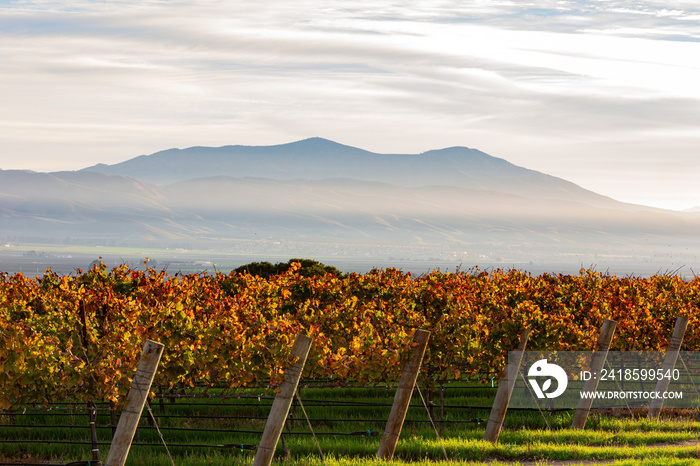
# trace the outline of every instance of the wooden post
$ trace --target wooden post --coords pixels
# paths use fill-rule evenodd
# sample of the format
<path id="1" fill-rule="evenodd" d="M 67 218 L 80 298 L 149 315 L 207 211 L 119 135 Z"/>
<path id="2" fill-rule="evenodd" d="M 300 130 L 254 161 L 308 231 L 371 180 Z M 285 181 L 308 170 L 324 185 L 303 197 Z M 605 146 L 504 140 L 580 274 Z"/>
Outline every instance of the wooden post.
<path id="1" fill-rule="evenodd" d="M 162 387 L 160 387 L 159 390 L 159 398 L 160 414 L 162 415 L 166 414 L 165 413 L 164 399 Z"/>
<path id="2" fill-rule="evenodd" d="M 429 387 L 427 389 L 427 395 L 428 411 L 430 419 L 434 424 L 436 419 L 434 407 L 435 406 L 434 401 L 434 390 Z"/>
<path id="3" fill-rule="evenodd" d="M 428 330 L 417 329 L 414 334 L 413 339 L 413 350 L 411 358 L 404 365 L 385 430 L 377 454 L 378 459 L 391 460 L 393 456 L 402 428 L 410 402 L 430 334 Z"/>
<path id="4" fill-rule="evenodd" d="M 291 351 L 292 356 L 297 357 L 297 362 L 285 370 L 285 380 L 280 386 L 272 405 L 261 440 L 254 459 L 253 466 L 269 466 L 272 461 L 278 441 L 286 421 L 294 395 L 310 349 L 312 341 L 308 336 L 298 333 Z"/>
<path id="5" fill-rule="evenodd" d="M 616 321 L 605 319 L 602 325 L 598 341 L 598 350 L 593 353 L 591 364 L 591 372 L 600 375 L 603 368 L 616 326 Z M 593 401 L 592 397 L 585 398 L 580 397 L 578 404 L 571 426 L 572 429 L 584 429 Z M 599 377 L 592 377 L 585 382 L 581 391 L 591 393 L 596 392 L 599 381 Z"/>
<path id="6" fill-rule="evenodd" d="M 155 419 L 152 414 L 149 414 L 146 418 L 147 422 L 150 427 L 152 427 L 156 425 Z M 149 399 L 146 400 L 146 405 L 151 413 L 152 413 L 152 407 L 151 403 Z"/>
<path id="7" fill-rule="evenodd" d="M 135 374 L 123 409 L 104 466 L 124 466 L 138 423 L 152 384 L 164 348 L 163 344 L 149 340 L 146 340 L 141 358 Z"/>
<path id="8" fill-rule="evenodd" d="M 484 440 L 496 443 L 498 439 L 507 410 L 510 399 L 516 382 L 523 356 L 531 330 L 527 328 L 521 332 L 519 345 L 516 351 L 512 352 L 513 358 L 509 358 L 505 373 L 499 382 L 498 387 L 484 436 Z"/>
<path id="9" fill-rule="evenodd" d="M 442 439 L 443 435 L 443 430 L 445 418 L 444 407 L 444 385 L 442 385 L 441 384 L 439 393 L 440 397 L 440 418 L 441 422 L 440 423 L 439 435 Z"/>
<path id="10" fill-rule="evenodd" d="M 670 342 L 662 367 L 662 374 L 671 373 L 673 372 L 688 323 L 688 316 L 679 316 L 676 321 Z M 648 413 L 648 419 L 655 419 L 659 417 L 663 404 L 663 398 L 656 398 L 651 401 Z M 667 391 L 670 382 L 670 378 L 662 377 L 657 381 L 656 390 L 657 393 L 662 393 Z"/>
<path id="11" fill-rule="evenodd" d="M 98 444 L 98 440 L 96 426 L 96 418 L 97 416 L 95 403 L 91 400 L 87 402 L 87 406 L 89 414 L 89 421 L 91 433 L 92 447 L 91 454 L 92 452 L 92 459 L 91 464 L 93 463 L 98 466 L 102 465 Z"/>
<path id="12" fill-rule="evenodd" d="M 116 413 L 116 405 L 114 401 L 110 401 L 110 425 L 112 432 L 112 437 L 114 438 L 116 431 L 117 420 Z"/>

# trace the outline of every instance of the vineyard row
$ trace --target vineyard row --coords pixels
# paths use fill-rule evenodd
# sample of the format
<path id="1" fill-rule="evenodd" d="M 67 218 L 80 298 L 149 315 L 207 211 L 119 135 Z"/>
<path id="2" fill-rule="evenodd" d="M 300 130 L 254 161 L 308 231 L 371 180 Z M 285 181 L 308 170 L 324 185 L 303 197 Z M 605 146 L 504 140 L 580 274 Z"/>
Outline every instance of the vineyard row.
<path id="1" fill-rule="evenodd" d="M 137 271 L 124 266 L 108 269 L 102 265 L 73 276 L 60 276 L 50 271 L 36 278 L 0 273 L 0 409 L 69 399 L 117 402 L 126 395 L 132 373 L 146 338 L 162 342 L 168 350 L 163 355 L 155 384 L 177 386 L 213 383 L 234 388 L 263 384 L 278 385 L 284 376 L 282 368 L 289 366 L 292 340 L 299 330 L 314 339 L 303 377 L 329 377 L 341 384 L 347 381 L 364 384 L 396 383 L 415 328 L 431 331 L 422 374 L 432 384 L 504 369 L 508 351 L 517 345 L 520 330 L 530 327 L 529 350 L 592 350 L 604 318 L 618 321 L 611 350 L 665 350 L 677 315 L 690 317 L 683 349 L 700 349 L 699 317 L 700 279 L 684 280 L 676 276 L 615 277 L 584 269 L 577 275 L 533 275 L 519 271 L 434 272 L 418 278 L 395 269 L 375 270 L 365 274 L 302 276 L 297 263 L 289 271 L 266 279 L 246 273 L 174 275 L 155 270 Z"/>

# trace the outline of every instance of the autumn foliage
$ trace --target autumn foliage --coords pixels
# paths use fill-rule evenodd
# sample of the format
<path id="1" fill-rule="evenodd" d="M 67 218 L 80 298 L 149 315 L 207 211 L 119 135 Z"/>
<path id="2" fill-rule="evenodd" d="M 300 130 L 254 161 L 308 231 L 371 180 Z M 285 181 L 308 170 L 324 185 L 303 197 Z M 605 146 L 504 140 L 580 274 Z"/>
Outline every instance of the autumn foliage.
<path id="1" fill-rule="evenodd" d="M 699 348 L 698 311 L 700 304 L 700 279 L 684 280 L 675 276 L 654 276 L 650 278 L 618 278 L 583 269 L 578 275 L 533 275 L 515 270 L 441 272 L 415 277 L 395 269 L 374 270 L 365 274 L 302 276 L 297 263 L 285 272 L 265 279 L 248 273 L 171 275 L 159 270 L 136 271 L 123 266 L 109 270 L 102 265 L 74 276 L 60 276 L 48 270 L 42 277 L 0 274 L 0 408 L 49 403 L 60 399 L 117 401 L 124 398 L 146 338 L 166 345 L 155 383 L 168 387 L 201 383 L 237 387 L 278 384 L 283 378 L 283 368 L 290 363 L 289 349 L 296 333 L 302 330 L 314 339 L 304 377 L 328 377 L 340 383 L 396 383 L 415 327 L 432 331 L 424 362 L 423 376 L 437 383 L 462 377 L 477 377 L 503 370 L 508 352 L 516 346 L 521 328 L 532 327 L 529 350 L 592 350 L 604 317 L 618 321 L 613 350 L 665 350 L 677 315 L 689 315 L 690 321 L 685 340 L 686 350 Z"/>

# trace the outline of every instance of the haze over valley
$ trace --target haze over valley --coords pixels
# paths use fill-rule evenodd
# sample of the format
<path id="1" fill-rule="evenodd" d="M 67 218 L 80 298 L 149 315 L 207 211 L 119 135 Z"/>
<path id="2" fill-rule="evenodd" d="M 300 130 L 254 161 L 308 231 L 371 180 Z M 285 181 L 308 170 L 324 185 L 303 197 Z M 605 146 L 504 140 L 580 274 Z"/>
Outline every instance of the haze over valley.
<path id="1" fill-rule="evenodd" d="M 0 170 L 0 242 L 7 247 L 0 250 L 0 271 L 16 272 L 19 251 L 32 250 L 32 245 L 61 248 L 94 247 L 97 256 L 101 247 L 207 251 L 204 266 L 217 264 L 217 257 L 226 257 L 231 266 L 256 259 L 308 257 L 359 271 L 375 267 L 397 266 L 421 272 L 437 267 L 469 267 L 475 265 L 569 273 L 591 266 L 616 273 L 648 274 L 682 268 L 688 273 L 700 267 L 700 212 L 679 212 L 618 202 L 567 181 L 518 166 L 475 149 L 452 147 L 415 154 L 377 154 L 316 137 L 292 143 L 272 146 L 233 146 L 172 149 L 110 165 L 100 164 L 77 171 L 43 173 L 19 170 Z M 37 256 L 21 255 L 36 262 Z"/>

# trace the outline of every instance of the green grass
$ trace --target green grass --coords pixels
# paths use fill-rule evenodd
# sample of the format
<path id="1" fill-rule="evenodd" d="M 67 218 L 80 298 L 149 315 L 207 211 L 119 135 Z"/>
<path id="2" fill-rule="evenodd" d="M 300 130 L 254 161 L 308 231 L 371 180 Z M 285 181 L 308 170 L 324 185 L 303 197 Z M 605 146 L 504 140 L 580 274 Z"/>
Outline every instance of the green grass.
<path id="1" fill-rule="evenodd" d="M 539 413 L 513 411 L 508 414 L 497 445 L 482 441 L 485 423 L 444 424 L 444 439 L 439 441 L 429 423 L 412 421 L 427 420 L 426 408 L 418 406 L 410 408 L 393 463 L 375 459 L 381 436 L 318 436 L 319 443 L 329 465 L 375 465 L 432 464 L 442 466 L 483 462 L 513 464 L 518 462 L 571 461 L 613 461 L 617 464 L 679 465 L 700 464 L 700 447 L 686 443 L 700 437 L 700 426 L 695 413 L 687 413 L 683 419 L 653 421 L 592 415 L 584 431 L 570 431 L 571 412 L 543 416 Z M 152 408 L 176 465 L 250 465 L 255 453 L 234 448 L 206 448 L 178 447 L 177 444 L 258 444 L 261 434 L 234 431 L 262 431 L 272 400 L 253 398 L 212 398 L 184 399 L 172 404 L 166 399 L 162 405 L 154 400 Z M 57 462 L 66 462 L 90 459 L 90 446 L 47 443 L 48 438 L 89 442 L 88 417 L 84 408 L 73 411 L 55 410 L 17 416 L 15 423 L 30 424 L 30 428 L 10 427 L 14 417 L 0 414 L 0 439 L 16 441 L 12 443 L 0 443 L 0 458 L 20 458 L 24 456 Z M 374 388 L 319 389 L 303 388 L 300 393 L 308 415 L 312 418 L 325 418 L 314 422 L 315 433 L 383 431 L 393 397 L 393 390 Z M 285 430 L 284 445 L 280 441 L 276 454 L 276 464 L 295 465 L 322 465 L 316 445 L 303 417 L 299 406 L 292 409 L 291 416 L 301 419 L 287 422 L 294 435 Z M 160 444 L 156 446 L 132 446 L 127 465 L 172 465 L 157 433 L 143 417 L 138 442 Z M 445 393 L 445 404 L 449 406 L 477 405 L 490 406 L 495 390 L 483 387 L 467 388 L 452 385 Z M 98 434 L 102 460 L 106 458 L 111 435 L 109 411 L 100 411 Z M 446 409 L 445 420 L 468 420 L 488 417 L 489 410 Z M 187 431 L 182 428 L 219 429 L 223 432 Z M 41 427 L 74 423 L 82 428 Z M 375 405 L 348 407 L 348 401 Z M 237 394 L 265 395 L 265 391 L 259 390 Z M 213 416 L 240 416 L 246 419 L 221 419 Z M 412 404 L 420 404 L 420 397 L 414 396 Z M 15 443 L 33 439 L 41 443 Z M 439 417 L 439 405 L 434 410 Z"/>
<path id="2" fill-rule="evenodd" d="M 402 460 L 383 461 L 375 458 L 339 457 L 331 455 L 327 455 L 324 462 L 317 456 L 311 456 L 296 458 L 292 458 L 282 461 L 275 461 L 275 464 L 283 464 L 287 466 L 417 466 L 484 466 L 484 461 L 472 461 L 452 460 L 448 461 L 420 460 L 407 462 Z M 663 457 L 659 458 L 621 460 L 601 463 L 613 466 L 697 466 L 700 461 L 688 458 L 678 458 Z M 181 458 L 176 461 L 176 466 L 200 466 L 204 464 L 211 466 L 250 466 L 253 458 L 231 458 L 211 456 L 205 459 L 200 457 L 196 458 Z M 166 457 L 151 457 L 140 458 L 137 462 L 130 461 L 126 464 L 141 466 L 171 466 L 170 460 Z M 522 461 L 503 461 L 496 460 L 486 463 L 491 466 L 514 466 L 523 465 Z M 589 461 L 575 462 L 565 463 L 569 466 L 591 466 Z M 552 463 L 545 460 L 525 463 L 531 465 L 547 465 Z"/>

